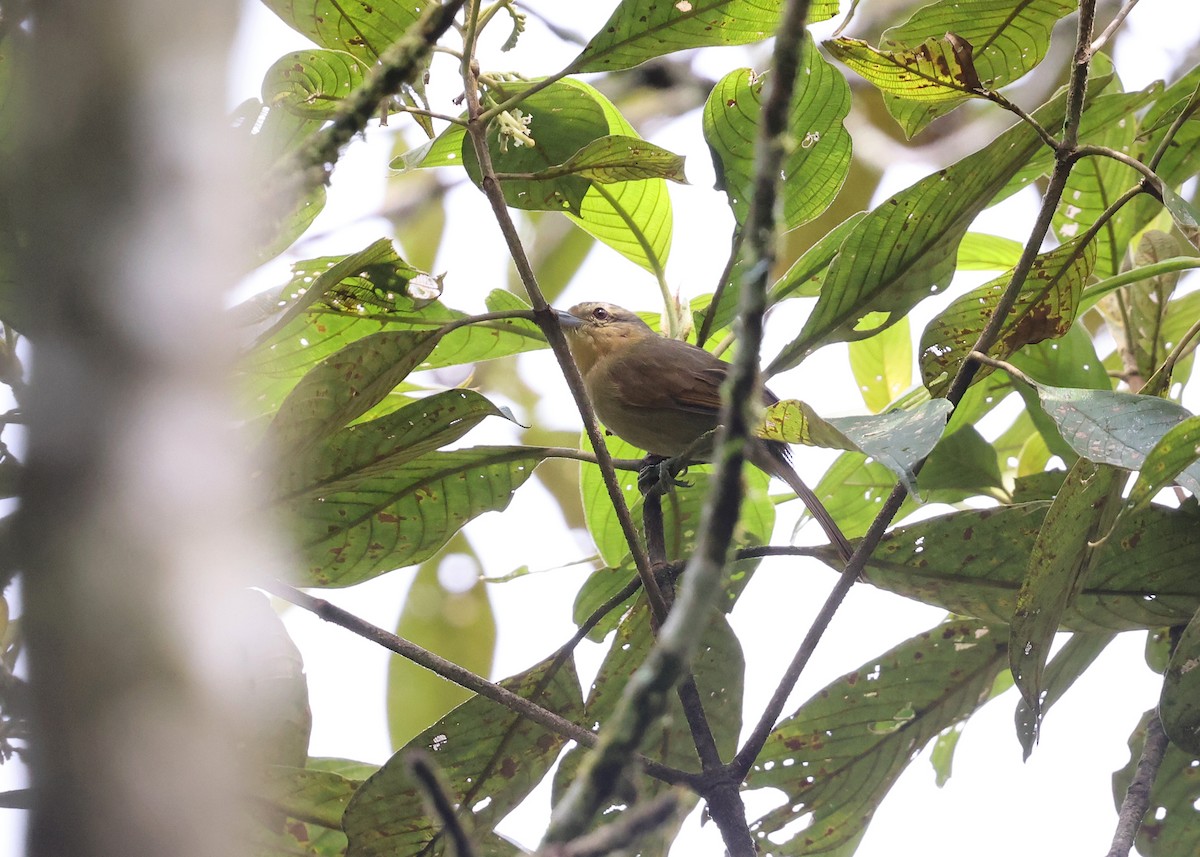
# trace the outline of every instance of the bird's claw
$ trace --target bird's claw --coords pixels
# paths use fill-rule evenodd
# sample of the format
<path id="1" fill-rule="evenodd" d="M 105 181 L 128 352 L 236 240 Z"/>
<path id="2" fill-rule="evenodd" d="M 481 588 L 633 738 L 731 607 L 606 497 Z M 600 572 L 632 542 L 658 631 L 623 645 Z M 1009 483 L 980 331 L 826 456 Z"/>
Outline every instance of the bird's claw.
<path id="1" fill-rule="evenodd" d="M 692 483 L 676 477 L 686 472 L 687 468 L 686 462 L 681 463 L 681 459 L 650 455 L 646 457 L 638 476 L 638 488 L 644 496 L 654 489 L 660 494 L 667 494 L 676 487 L 687 488 L 691 487 Z"/>

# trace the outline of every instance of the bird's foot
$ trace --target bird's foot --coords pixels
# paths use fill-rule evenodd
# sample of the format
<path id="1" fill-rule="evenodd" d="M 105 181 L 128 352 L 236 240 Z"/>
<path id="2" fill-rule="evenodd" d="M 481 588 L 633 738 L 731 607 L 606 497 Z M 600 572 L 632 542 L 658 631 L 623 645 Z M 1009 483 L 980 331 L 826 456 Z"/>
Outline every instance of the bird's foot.
<path id="1" fill-rule="evenodd" d="M 654 490 L 661 495 L 667 494 L 676 487 L 690 488 L 693 483 L 677 478 L 688 470 L 686 462 L 678 458 L 668 458 L 656 455 L 647 455 L 638 476 L 638 487 L 643 496 Z"/>

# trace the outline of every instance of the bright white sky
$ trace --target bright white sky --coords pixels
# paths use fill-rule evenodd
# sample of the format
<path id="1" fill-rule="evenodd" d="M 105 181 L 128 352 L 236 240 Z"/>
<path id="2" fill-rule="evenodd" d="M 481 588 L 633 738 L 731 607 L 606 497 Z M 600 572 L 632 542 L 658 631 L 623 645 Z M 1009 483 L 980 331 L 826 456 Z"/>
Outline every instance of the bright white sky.
<path id="1" fill-rule="evenodd" d="M 953 779 L 938 791 L 926 753 L 915 760 L 876 815 L 857 853 L 862 857 L 956 853 L 967 842 L 975 857 L 1011 857 L 1035 844 L 1037 854 L 1105 854 L 1115 825 L 1109 776 L 1127 761 L 1126 738 L 1140 716 L 1158 697 L 1158 680 L 1142 662 L 1143 633 L 1122 636 L 1048 715 L 1041 745 L 1024 765 L 1012 725 L 1016 696 L 1011 691 L 972 718 L 957 748 Z M 311 753 L 380 763 L 390 755 L 383 707 L 387 652 L 298 610 L 289 610 L 285 620 L 306 661 L 314 719 Z M 731 618 L 748 663 L 746 710 L 753 721 L 835 579 L 833 573 L 815 561 L 764 561 Z M 711 164 L 696 111 L 653 134 L 653 141 L 687 157 L 688 187 L 671 186 L 676 222 L 669 280 L 688 297 L 709 290 L 722 264 L 731 222 L 722 193 L 714 192 Z M 388 222 L 369 215 L 382 204 L 382 185 L 394 133 L 372 128 L 339 162 L 327 205 L 298 254 L 278 261 L 250 279 L 255 289 L 284 283 L 291 259 L 354 251 L 391 231 Z M 787 711 L 834 678 L 941 620 L 942 611 L 858 585 L 827 632 Z M 493 677 L 503 677 L 530 665 L 571 636 L 570 604 L 587 571 L 563 570 L 519 579 L 490 589 L 500 634 Z M 519 567 L 552 568 L 589 555 L 587 539 L 565 528 L 550 496 L 533 480 L 518 492 L 507 513 L 485 515 L 465 528 L 494 577 Z M 461 310 L 480 310 L 488 290 L 503 286 L 508 257 L 480 194 L 465 186 L 450 195 L 451 236 L 444 242 L 437 269 L 447 271 L 445 302 Z M 1120 42 L 1117 61 L 1129 90 L 1169 73 L 1178 48 L 1200 30 L 1200 4 L 1144 0 L 1127 22 L 1128 40 Z M 283 53 L 308 44 L 258 3 L 248 0 L 231 64 L 230 105 L 257 94 L 264 71 Z M 797 371 L 772 383 L 782 396 L 801 396 L 827 415 L 864 412 L 841 346 L 824 349 Z M 593 252 L 561 303 L 600 298 L 643 310 L 658 306 L 657 287 L 649 276 L 602 246 Z M 400 571 L 348 590 L 321 594 L 371 622 L 393 629 L 413 572 Z M 558 70 L 577 51 L 559 46 L 532 20 L 518 50 L 484 63 L 533 76 Z M 1031 192 L 986 213 L 976 228 L 1022 239 L 1037 205 Z M 548 789 L 542 789 L 501 828 L 526 846 L 537 845 L 549 809 Z M 571 429 L 579 426 L 561 383 L 550 383 L 545 406 L 517 418 Z M 535 4 L 585 36 L 596 29 L 616 4 L 571 4 L 569 16 L 550 3 Z M 677 855 L 720 855 L 723 849 L 714 826 L 700 827 L 694 814 L 673 852 Z M 763 65 L 763 54 L 727 48 L 704 57 L 702 70 L 715 78 L 740 65 Z M 929 164 L 898 163 L 886 176 L 878 198 L 906 186 L 929 171 Z M 450 113 L 457 89 L 447 65 L 432 81 L 433 108 Z M 528 377 L 557 377 L 551 357 L 544 353 L 520 357 L 519 368 Z M 814 484 L 833 457 L 799 449 L 800 472 Z M 772 317 L 766 351 L 779 347 L 795 329 L 796 315 Z M 12 832 L 7 854 L 20 854 L 21 814 L 0 809 L 0 828 Z M 514 437 L 505 425 L 484 425 L 467 439 L 469 443 L 508 442 Z M 585 683 L 599 663 L 601 648 L 584 643 L 579 658 Z M 775 542 L 787 542 L 798 508 L 781 507 Z M 0 790 L 21 781 L 13 766 L 0 767 Z M 921 307 L 912 320 L 918 333 L 934 308 Z M 776 802 L 750 797 L 751 817 Z M 800 540 L 817 538 L 806 528 Z"/>

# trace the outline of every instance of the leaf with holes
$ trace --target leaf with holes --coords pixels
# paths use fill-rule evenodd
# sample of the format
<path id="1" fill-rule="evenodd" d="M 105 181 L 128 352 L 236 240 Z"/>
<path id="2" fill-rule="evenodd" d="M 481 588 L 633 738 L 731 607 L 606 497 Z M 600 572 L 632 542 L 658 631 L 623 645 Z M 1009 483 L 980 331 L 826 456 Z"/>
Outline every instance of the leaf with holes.
<path id="1" fill-rule="evenodd" d="M 1005 666 L 1005 636 L 983 622 L 956 618 L 914 637 L 823 688 L 771 733 L 748 779 L 752 787 L 780 789 L 787 795 L 783 805 L 753 822 L 750 828 L 759 841 L 770 840 L 770 851 L 776 855 L 849 854 L 866 829 L 876 808 L 919 750 L 943 730 L 970 716 L 988 696 L 997 675 Z"/>
<path id="2" fill-rule="evenodd" d="M 441 823 L 427 812 L 422 794 L 406 771 L 404 752 L 410 748 L 429 752 L 448 783 L 450 800 L 466 817 L 474 837 L 489 854 L 503 842 L 489 832 L 543 779 L 566 740 L 483 697 L 476 695 L 418 736 L 393 757 L 355 793 L 342 820 L 350 844 L 346 857 L 379 857 L 422 853 L 440 840 Z M 556 669 L 553 657 L 501 682 L 503 688 L 577 723 L 582 717 L 581 692 L 570 657 Z"/>
<path id="3" fill-rule="evenodd" d="M 864 575 L 875 586 L 963 615 L 973 615 L 992 623 L 1008 624 L 1016 608 L 1016 596 L 1049 504 L 1043 501 L 993 509 L 961 511 L 898 527 L 887 533 L 867 564 Z M 1118 631 L 1166 626 L 1187 622 L 1200 604 L 1200 578 L 1194 572 L 1200 560 L 1200 541 L 1195 537 L 1200 521 L 1196 508 L 1175 509 L 1153 506 L 1132 517 L 1099 548 L 1096 564 L 1078 596 L 1067 607 L 1061 618 L 1062 629 L 1085 631 Z M 822 546 L 817 553 L 830 564 L 836 561 L 836 552 Z"/>
<path id="4" fill-rule="evenodd" d="M 845 240 L 824 281 L 818 300 L 798 337 L 784 347 L 767 369 L 769 375 L 794 367 L 816 348 L 831 342 L 866 338 L 904 315 L 919 302 L 945 288 L 954 273 L 957 245 L 979 212 L 1043 144 L 1035 133 L 1023 122 L 1010 128 L 985 148 L 925 178 L 880 204 L 862 219 Z M 1045 126 L 1062 122 L 1065 93 L 1061 92 L 1033 114 Z M 857 324 L 862 317 L 872 311 L 886 312 L 885 321 L 865 329 Z"/>
<path id="5" fill-rule="evenodd" d="M 909 52 L 931 40 L 940 40 L 948 33 L 973 47 L 970 65 L 980 83 L 988 89 L 997 90 L 1017 80 L 1041 62 L 1048 48 L 1052 29 L 1059 19 L 1075 10 L 1076 4 L 1067 0 L 1023 0 L 1017 4 L 1010 0 L 940 0 L 916 11 L 908 21 L 882 33 L 880 49 L 890 52 Z M 885 90 L 885 105 L 910 138 L 933 120 L 951 111 L 970 96 L 966 91 L 955 97 L 918 101 Z M 947 70 L 952 74 L 962 63 L 952 50 Z M 958 83 L 968 89 L 973 80 L 968 76 L 959 79 Z M 945 82 L 947 75 L 939 70 L 936 80 Z"/>
<path id="6" fill-rule="evenodd" d="M 1011 622 L 1009 660 L 1014 681 L 1033 717 L 1035 732 L 1042 715 L 1041 700 L 1044 689 L 1043 673 L 1051 645 L 1067 609 L 1086 583 L 1100 556 L 1100 550 L 1093 546 L 1110 528 L 1119 507 L 1124 474 L 1111 467 L 1080 459 L 1075 462 L 1051 504 L 1033 545 Z"/>
<path id="7" fill-rule="evenodd" d="M 945 399 L 935 399 L 908 411 L 900 410 L 872 416 L 822 419 L 806 403 L 796 400 L 785 400 L 768 406 L 760 436 L 772 440 L 838 449 L 860 451 L 886 466 L 901 480 L 912 495 L 916 495 L 915 465 L 932 451 L 943 431 L 952 406 Z"/>
<path id="8" fill-rule="evenodd" d="M 826 62 L 810 36 L 806 35 L 802 66 L 798 73 L 804 85 L 796 88 L 787 116 L 788 136 L 780 186 L 783 228 L 792 229 L 813 219 L 828 208 L 845 182 L 851 160 L 852 142 L 843 124 L 850 108 L 850 90 L 844 78 Z M 718 174 L 718 187 L 724 189 L 739 227 L 745 223 L 751 201 L 757 133 L 764 84 L 768 76 L 745 68 L 727 74 L 713 89 L 704 106 L 703 128 Z"/>
<path id="9" fill-rule="evenodd" d="M 1081 456 L 1092 461 L 1109 464 L 1129 470 L 1140 470 L 1146 464 L 1146 458 L 1168 431 L 1193 416 L 1187 410 L 1171 401 L 1152 396 L 1115 392 L 1052 387 L 1038 384 L 1037 391 L 1043 408 L 1053 420 L 1065 441 Z M 1200 473 L 1184 470 L 1177 474 L 1178 482 L 1194 494 L 1200 494 Z"/>
<path id="10" fill-rule="evenodd" d="M 998 359 L 1006 359 L 1021 347 L 1064 336 L 1074 323 L 1084 285 L 1090 275 L 1096 256 L 1095 245 L 1075 242 L 1040 255 L 1036 258 L 989 354 Z M 988 324 L 1012 277 L 1011 271 L 956 299 L 926 326 L 919 347 L 922 379 L 932 395 L 942 394 Z M 986 377 L 992 367 L 981 366 L 975 379 Z"/>
<path id="11" fill-rule="evenodd" d="M 364 479 L 351 490 L 334 491 L 318 497 L 304 497 L 278 504 L 288 521 L 301 551 L 302 567 L 297 574 L 300 585 L 328 587 L 348 586 L 426 559 L 442 547 L 465 523 L 485 512 L 505 510 L 517 488 L 525 482 L 545 456 L 545 450 L 537 447 L 475 447 L 428 454 L 381 474 Z"/>
<path id="12" fill-rule="evenodd" d="M 348 52 L 372 64 L 386 48 L 401 37 L 409 27 L 417 21 L 426 5 L 422 0 L 407 3 L 403 0 L 373 0 L 369 3 L 363 2 L 342 3 L 328 0 L 263 0 L 264 4 L 286 23 L 321 47 Z"/>
<path id="13" fill-rule="evenodd" d="M 264 77 L 262 88 L 262 101 L 269 107 L 283 109 L 300 116 L 322 120 L 331 118 L 352 91 L 362 85 L 368 66 L 361 60 L 349 53 L 333 50 L 307 50 L 286 54 L 274 63 Z"/>

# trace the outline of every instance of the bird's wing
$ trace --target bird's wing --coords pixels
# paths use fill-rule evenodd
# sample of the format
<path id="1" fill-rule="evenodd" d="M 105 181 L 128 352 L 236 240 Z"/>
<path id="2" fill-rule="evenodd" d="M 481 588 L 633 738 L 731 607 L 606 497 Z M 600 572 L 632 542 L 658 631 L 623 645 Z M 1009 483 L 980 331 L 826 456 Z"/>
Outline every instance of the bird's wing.
<path id="1" fill-rule="evenodd" d="M 612 367 L 620 371 L 605 371 L 605 379 L 611 392 L 625 407 L 652 410 L 681 410 L 715 416 L 720 406 L 720 386 L 728 371 L 728 365 L 700 348 L 680 341 L 660 339 L 650 348 L 641 348 L 635 345 L 625 350 Z"/>

